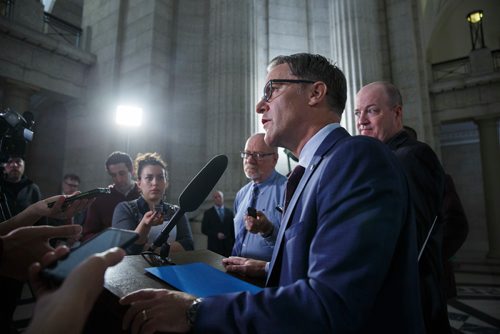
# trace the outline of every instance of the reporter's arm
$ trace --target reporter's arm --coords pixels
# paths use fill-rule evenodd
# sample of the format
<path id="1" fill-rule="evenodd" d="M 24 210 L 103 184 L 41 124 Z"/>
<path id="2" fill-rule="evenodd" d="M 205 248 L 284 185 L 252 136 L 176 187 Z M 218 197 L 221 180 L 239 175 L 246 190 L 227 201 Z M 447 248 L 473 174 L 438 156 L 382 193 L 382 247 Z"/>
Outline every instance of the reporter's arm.
<path id="1" fill-rule="evenodd" d="M 114 248 L 106 252 L 93 255 L 78 266 L 66 279 L 60 288 L 52 292 L 45 281 L 40 278 L 39 274 L 42 268 L 68 252 L 59 248 L 54 252 L 50 252 L 42 259 L 42 263 L 34 263 L 30 269 L 30 279 L 36 294 L 40 296 L 35 307 L 33 319 L 25 333 L 80 333 L 93 306 L 103 287 L 105 270 L 121 261 L 125 254 L 121 248 Z"/>
<path id="2" fill-rule="evenodd" d="M 85 208 L 90 202 L 86 199 L 75 201 L 63 211 L 62 206 L 66 197 L 63 195 L 58 195 L 42 200 L 30 205 L 24 210 L 8 220 L 0 224 L 0 235 L 5 235 L 18 228 L 22 227 L 31 226 L 43 216 L 59 219 L 63 219 L 71 217 L 77 212 Z M 55 203 L 50 209 L 47 204 L 53 202 Z"/>

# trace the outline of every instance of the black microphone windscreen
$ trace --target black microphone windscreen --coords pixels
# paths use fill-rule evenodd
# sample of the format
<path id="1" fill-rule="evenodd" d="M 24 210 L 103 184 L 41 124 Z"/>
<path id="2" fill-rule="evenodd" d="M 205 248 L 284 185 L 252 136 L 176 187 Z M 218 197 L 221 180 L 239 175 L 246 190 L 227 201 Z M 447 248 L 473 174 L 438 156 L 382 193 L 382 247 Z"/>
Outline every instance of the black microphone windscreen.
<path id="1" fill-rule="evenodd" d="M 199 172 L 184 189 L 179 198 L 179 205 L 183 211 L 188 212 L 196 210 L 202 203 L 210 193 L 220 179 L 227 167 L 228 163 L 228 158 L 224 155 L 218 155 L 211 159 Z"/>
<path id="2" fill-rule="evenodd" d="M 166 226 L 165 225 L 160 234 L 156 238 L 152 244 L 156 247 L 160 247 L 168 238 L 169 233 L 185 213 L 196 210 L 210 193 L 223 174 L 227 167 L 228 163 L 228 158 L 224 155 L 218 155 L 210 160 L 197 174 L 184 189 L 179 197 L 179 208 Z"/>

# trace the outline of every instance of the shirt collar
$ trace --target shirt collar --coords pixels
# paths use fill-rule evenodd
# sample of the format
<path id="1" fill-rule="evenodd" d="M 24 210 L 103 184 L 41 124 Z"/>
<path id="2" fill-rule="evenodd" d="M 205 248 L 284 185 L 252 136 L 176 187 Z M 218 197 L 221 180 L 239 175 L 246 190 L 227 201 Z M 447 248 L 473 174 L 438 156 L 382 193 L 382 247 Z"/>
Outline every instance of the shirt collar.
<path id="1" fill-rule="evenodd" d="M 330 123 L 325 126 L 316 133 L 304 146 L 300 154 L 299 159 L 299 165 L 307 168 L 311 162 L 313 158 L 315 153 L 321 144 L 328 135 L 335 129 L 340 127 L 340 123 Z"/>

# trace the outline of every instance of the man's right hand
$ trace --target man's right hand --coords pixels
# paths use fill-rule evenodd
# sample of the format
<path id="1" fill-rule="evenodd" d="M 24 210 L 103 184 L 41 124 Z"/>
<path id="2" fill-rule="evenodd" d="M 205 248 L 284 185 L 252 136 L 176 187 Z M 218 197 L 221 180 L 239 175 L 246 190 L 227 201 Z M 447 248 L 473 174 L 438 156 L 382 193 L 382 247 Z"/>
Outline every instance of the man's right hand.
<path id="1" fill-rule="evenodd" d="M 268 219 L 263 212 L 259 211 L 257 211 L 257 216 L 256 218 L 246 215 L 244 219 L 245 221 L 245 226 L 248 231 L 255 234 L 260 233 L 265 235 L 269 234 L 273 231 L 274 227 L 273 225 Z"/>
<path id="2" fill-rule="evenodd" d="M 260 278 L 264 278 L 266 275 L 265 267 L 266 265 L 266 261 L 257 260 L 239 257 L 231 257 L 222 259 L 222 263 L 227 271 L 250 277 Z"/>

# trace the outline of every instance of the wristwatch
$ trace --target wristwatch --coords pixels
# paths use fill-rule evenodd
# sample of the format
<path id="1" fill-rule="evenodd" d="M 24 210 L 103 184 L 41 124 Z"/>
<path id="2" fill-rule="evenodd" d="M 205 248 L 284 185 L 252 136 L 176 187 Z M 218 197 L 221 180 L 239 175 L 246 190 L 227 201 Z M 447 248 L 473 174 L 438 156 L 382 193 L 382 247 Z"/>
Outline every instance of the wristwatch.
<path id="1" fill-rule="evenodd" d="M 202 299 L 200 298 L 196 298 L 189 307 L 186 311 L 186 316 L 188 325 L 193 327 L 196 319 L 197 311 L 200 305 L 201 305 Z"/>

